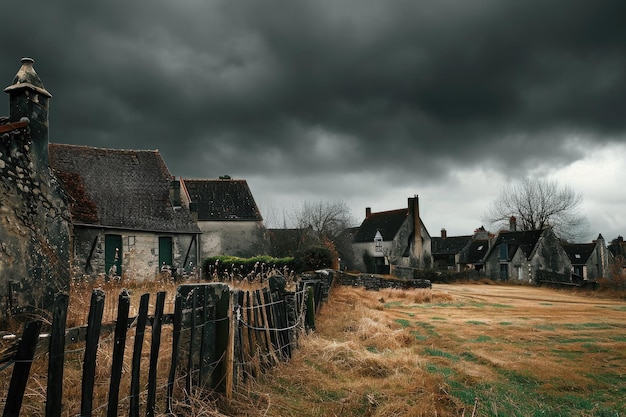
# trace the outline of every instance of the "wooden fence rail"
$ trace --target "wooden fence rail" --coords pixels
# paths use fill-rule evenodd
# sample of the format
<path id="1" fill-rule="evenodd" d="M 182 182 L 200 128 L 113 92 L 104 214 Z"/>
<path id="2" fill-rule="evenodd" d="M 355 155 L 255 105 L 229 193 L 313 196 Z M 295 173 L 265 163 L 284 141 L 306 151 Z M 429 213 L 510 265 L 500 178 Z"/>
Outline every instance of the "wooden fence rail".
<path id="1" fill-rule="evenodd" d="M 33 361 L 48 359 L 45 416 L 60 417 L 65 407 L 63 393 L 67 356 L 66 346 L 84 343 L 82 366 L 80 416 L 104 415 L 111 417 L 120 415 L 120 405 L 123 400 L 129 417 L 139 417 L 142 407 L 147 417 L 163 412 L 173 415 L 175 400 L 187 401 L 192 393 L 205 389 L 224 393 L 229 400 L 236 385 L 255 377 L 280 361 L 291 357 L 300 334 L 315 327 L 315 313 L 320 306 L 321 289 L 327 282 L 309 279 L 300 281 L 295 291 L 289 292 L 279 282 L 261 290 L 236 290 L 223 283 L 201 283 L 180 285 L 176 290 L 174 314 L 164 314 L 165 291 L 157 293 L 153 316 L 148 315 L 150 294 L 142 294 L 136 317 L 129 317 L 131 295 L 124 289 L 119 295 L 116 322 L 102 324 L 105 294 L 101 289 L 93 289 L 87 325 L 65 330 L 69 296 L 62 294 L 55 299 L 49 336 L 40 339 L 41 321 L 27 322 L 16 348 L 5 350 L 12 355 L 2 360 L 5 369 L 12 363 L 12 374 L 4 406 L 3 417 L 19 416 Z M 99 370 L 98 353 L 102 351 L 103 333 L 112 336 L 111 367 Z M 145 333 L 149 325 L 151 330 L 146 390 L 140 391 L 146 372 L 141 369 Z M 107 401 L 94 407 L 94 396 L 96 380 L 101 387 L 103 374 L 109 376 Z M 171 356 L 162 361 L 159 357 L 164 324 L 171 335 Z M 158 364 L 169 360 L 166 384 L 158 386 Z M 130 379 L 128 396 L 120 399 L 121 382 L 125 377 Z M 164 389 L 164 404 L 157 404 L 157 389 Z M 35 357 L 38 345 L 46 344 L 45 353 Z M 126 349 L 132 349 L 130 364 L 124 362 Z M 185 387 L 176 389 L 177 381 L 184 381 Z M 131 370 L 129 375 L 124 374 L 124 365 Z"/>

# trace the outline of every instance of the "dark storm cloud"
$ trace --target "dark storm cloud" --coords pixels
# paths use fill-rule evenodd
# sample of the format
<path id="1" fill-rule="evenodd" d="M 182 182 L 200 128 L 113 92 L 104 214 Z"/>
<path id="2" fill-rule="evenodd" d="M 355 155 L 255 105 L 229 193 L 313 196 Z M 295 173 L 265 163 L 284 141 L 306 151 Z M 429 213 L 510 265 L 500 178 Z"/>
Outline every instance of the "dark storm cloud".
<path id="1" fill-rule="evenodd" d="M 160 149 L 173 173 L 189 176 L 214 176 L 231 171 L 246 176 L 265 172 L 363 170 L 375 165 L 393 177 L 406 170 L 425 178 L 438 178 L 450 171 L 450 167 L 481 163 L 520 172 L 537 163 L 559 164 L 580 156 L 564 142 L 571 132 L 603 141 L 623 136 L 626 121 L 620 111 L 626 107 L 626 31 L 621 18 L 626 15 L 626 3 L 611 1 L 401 1 L 324 0 L 314 1 L 160 1 L 146 2 L 21 2 L 4 7 L 7 18 L 2 27 L 3 55 L 0 70 L 8 85 L 19 66 L 19 58 L 28 55 L 36 59 L 35 67 L 53 96 L 51 115 L 52 141 L 111 147 Z"/>

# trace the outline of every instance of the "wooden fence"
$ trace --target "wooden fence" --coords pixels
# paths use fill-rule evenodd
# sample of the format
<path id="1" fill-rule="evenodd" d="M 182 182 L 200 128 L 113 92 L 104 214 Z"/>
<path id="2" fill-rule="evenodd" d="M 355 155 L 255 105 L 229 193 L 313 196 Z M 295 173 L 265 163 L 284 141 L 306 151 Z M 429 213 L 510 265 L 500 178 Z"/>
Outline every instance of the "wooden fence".
<path id="1" fill-rule="evenodd" d="M 68 295 L 59 295 L 55 301 L 49 335 L 41 337 L 42 321 L 32 321 L 25 324 L 23 334 L 9 354 L 0 360 L 2 369 L 14 366 L 4 406 L 4 417 L 19 416 L 33 362 L 48 359 L 45 407 L 38 415 L 60 417 L 64 407 L 64 373 L 67 362 L 67 346 L 82 353 L 80 417 L 96 415 L 118 416 L 122 407 L 130 417 L 138 417 L 142 408 L 145 416 L 153 416 L 158 412 L 172 415 L 174 401 L 187 400 L 192 393 L 207 389 L 223 393 L 229 400 L 236 385 L 291 357 L 301 332 L 315 328 L 315 315 L 328 282 L 324 280 L 300 280 L 295 291 L 286 291 L 283 284 L 270 281 L 270 287 L 255 291 L 234 289 L 223 283 L 201 283 L 180 285 L 177 289 L 173 314 L 164 314 L 165 292 L 156 293 L 153 315 L 148 315 L 150 294 L 141 295 L 136 317 L 129 317 L 130 297 L 125 289 L 119 294 L 117 320 L 113 323 L 102 323 L 105 295 L 101 289 L 93 289 L 87 325 L 75 328 L 65 329 Z M 112 338 L 111 365 L 106 369 L 99 369 L 98 353 L 105 337 Z M 109 375 L 107 400 L 95 404 L 94 387 L 96 380 L 102 386 L 102 374 Z M 163 328 L 171 335 L 171 355 L 159 358 Z M 150 337 L 149 364 L 146 378 L 141 366 L 146 354 L 143 350 L 145 334 Z M 158 374 L 166 362 L 169 367 L 166 384 L 158 385 Z M 130 388 L 127 394 L 120 392 L 122 378 L 130 378 Z M 161 399 L 165 399 L 162 404 L 157 404 L 157 388 Z M 125 355 L 125 350 L 132 347 L 132 355 Z"/>

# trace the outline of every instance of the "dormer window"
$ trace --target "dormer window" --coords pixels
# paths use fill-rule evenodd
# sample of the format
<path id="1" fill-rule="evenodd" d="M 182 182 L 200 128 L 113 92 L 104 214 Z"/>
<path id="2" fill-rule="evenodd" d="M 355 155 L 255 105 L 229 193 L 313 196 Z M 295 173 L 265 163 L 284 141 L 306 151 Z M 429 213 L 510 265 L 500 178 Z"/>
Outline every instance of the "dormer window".
<path id="1" fill-rule="evenodd" d="M 383 240 L 382 236 L 378 230 L 374 238 L 375 248 L 375 252 L 382 252 L 382 242 Z"/>

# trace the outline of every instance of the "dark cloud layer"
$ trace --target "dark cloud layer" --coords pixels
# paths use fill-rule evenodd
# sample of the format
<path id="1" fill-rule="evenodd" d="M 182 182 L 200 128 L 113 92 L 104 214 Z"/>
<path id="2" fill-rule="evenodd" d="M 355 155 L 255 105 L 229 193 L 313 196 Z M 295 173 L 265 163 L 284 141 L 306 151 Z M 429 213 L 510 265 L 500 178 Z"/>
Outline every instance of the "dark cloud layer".
<path id="1" fill-rule="evenodd" d="M 409 177 L 431 182 L 447 176 L 456 167 L 483 165 L 520 176 L 537 165 L 562 165 L 581 156 L 567 144 L 572 134 L 596 142 L 624 141 L 626 97 L 625 2 L 576 0 L 528 1 L 477 0 L 470 2 L 446 0 L 400 0 L 180 1 L 39 2 L 27 0 L 3 6 L 5 18 L 0 29 L 3 45 L 0 73 L 8 86 L 23 55 L 35 58 L 35 67 L 53 96 L 51 115 L 52 141 L 108 147 L 160 149 L 175 174 L 210 178 L 227 172 L 242 177 L 257 175 L 297 176 L 302 173 L 354 174 L 376 168 L 393 178 Z"/>

